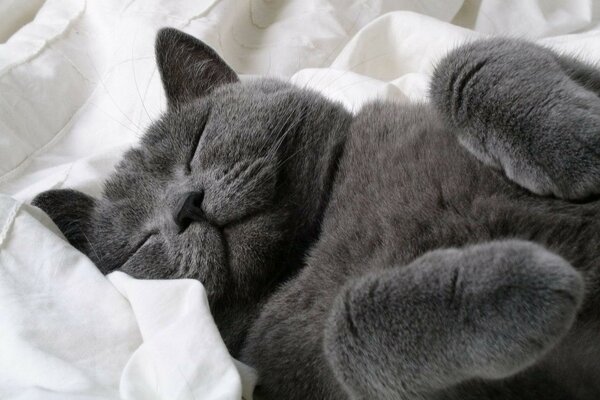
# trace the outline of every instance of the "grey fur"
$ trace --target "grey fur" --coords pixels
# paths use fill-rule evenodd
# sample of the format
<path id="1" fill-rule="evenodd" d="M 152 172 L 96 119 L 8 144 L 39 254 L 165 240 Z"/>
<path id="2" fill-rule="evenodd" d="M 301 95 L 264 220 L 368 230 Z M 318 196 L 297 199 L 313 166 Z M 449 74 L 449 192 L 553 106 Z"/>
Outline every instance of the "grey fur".
<path id="1" fill-rule="evenodd" d="M 513 375 L 534 363 L 563 337 L 572 323 L 583 294 L 582 278 L 565 260 L 530 242 L 513 240 L 479 244 L 460 249 L 433 250 L 421 256 L 407 266 L 370 274 L 355 280 L 338 295 L 325 330 L 325 350 L 335 375 L 352 398 L 393 399 L 397 398 L 426 399 L 458 383 L 475 378 L 500 379 Z M 401 339 L 388 332 L 402 332 Z M 363 371 L 365 365 L 370 365 L 369 374 Z M 533 315 L 530 310 L 545 310 Z"/>
<path id="2" fill-rule="evenodd" d="M 542 195 L 552 194 L 562 198 L 575 199 L 597 194 L 600 189 L 600 106 L 600 73 L 590 66 L 566 56 L 560 56 L 545 48 L 519 40 L 493 39 L 458 48 L 441 62 L 435 72 L 432 87 L 432 99 L 465 146 L 483 162 L 503 170 L 509 178 L 532 191 Z"/>
<path id="3" fill-rule="evenodd" d="M 600 73 L 586 65 L 523 41 L 497 39 L 472 43 L 449 54 L 438 66 L 431 85 L 432 104 L 405 105 L 377 102 L 366 106 L 355 116 L 316 93 L 268 78 L 240 83 L 231 69 L 206 45 L 174 29 L 164 29 L 157 37 L 157 58 L 170 108 L 150 129 L 140 145 L 127 153 L 107 183 L 99 200 L 66 189 L 42 193 L 33 202 L 48 213 L 71 242 L 90 257 L 104 273 L 119 269 L 141 278 L 197 278 L 206 286 L 213 315 L 231 353 L 258 369 L 260 377 L 256 393 L 258 399 L 483 399 L 487 400 L 564 399 L 589 400 L 600 398 L 599 325 L 600 201 L 588 198 L 600 192 L 597 121 Z M 203 193 L 200 216 L 182 231 L 173 217 L 187 192 Z"/>

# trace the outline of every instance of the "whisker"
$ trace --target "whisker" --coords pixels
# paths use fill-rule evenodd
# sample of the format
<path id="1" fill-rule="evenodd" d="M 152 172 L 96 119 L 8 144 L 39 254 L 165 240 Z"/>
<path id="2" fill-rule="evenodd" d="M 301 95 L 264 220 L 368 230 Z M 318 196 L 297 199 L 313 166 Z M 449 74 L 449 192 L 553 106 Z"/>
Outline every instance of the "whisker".
<path id="1" fill-rule="evenodd" d="M 335 78 L 326 85 L 322 90 L 326 90 L 328 88 L 333 84 L 346 75 L 351 72 L 355 72 L 354 68 L 358 67 L 372 61 L 390 54 L 389 50 L 386 52 L 382 53 L 372 57 L 368 58 L 357 63 L 351 66 L 337 77 Z"/>
<path id="2" fill-rule="evenodd" d="M 339 44 L 333 48 L 333 49 L 329 54 L 323 61 L 323 65 L 327 65 L 334 54 L 339 54 L 339 50 L 341 50 L 341 48 L 347 44 L 347 41 L 341 40 Z M 353 35 L 358 21 L 362 14 L 359 10 L 359 12 L 357 12 L 356 17 L 353 22 L 351 26 L 349 31 L 350 35 Z M 318 86 L 321 82 L 323 78 L 322 76 L 319 80 L 319 82 L 315 83 L 315 86 Z M 309 78 L 309 82 L 311 78 Z M 364 5 L 364 2 L 363 4 L 360 5 Z"/>
<path id="3" fill-rule="evenodd" d="M 99 109 L 107 116 L 112 120 L 120 125 L 126 129 L 127 129 L 133 133 L 137 136 L 143 135 L 143 133 L 139 131 L 133 129 L 112 116 L 105 110 L 99 105 L 93 102 L 88 103 L 98 108 Z"/>
<path id="4" fill-rule="evenodd" d="M 85 233 L 85 232 L 82 231 L 82 233 L 84 237 L 88 243 L 90 247 L 90 248 L 96 257 L 97 260 L 100 261 L 104 258 L 101 258 L 93 245 Z"/>
<path id="5" fill-rule="evenodd" d="M 145 105 L 140 92 L 136 74 L 135 64 L 133 60 L 134 53 L 133 52 L 135 41 L 136 40 L 139 29 L 136 31 L 132 40 L 131 49 L 131 65 L 134 82 L 138 96 L 139 99 L 144 110 L 149 121 L 152 119 Z"/>
<path id="6" fill-rule="evenodd" d="M 302 151 L 307 150 L 315 144 L 315 142 L 319 139 L 315 136 L 313 136 L 310 140 L 303 143 L 298 147 L 298 149 L 289 156 L 283 160 L 279 162 L 276 169 L 277 169 L 291 159 L 297 155 L 299 155 Z M 297 122 L 299 123 L 304 122 L 307 118 L 311 116 L 311 113 L 306 113 L 308 114 L 303 114 L 302 118 Z M 313 113 L 314 115 L 314 110 Z"/>
<path id="7" fill-rule="evenodd" d="M 271 148 L 271 152 L 269 155 L 268 160 L 272 160 L 276 156 L 278 152 L 285 140 L 298 125 L 302 122 L 302 118 L 300 118 L 300 119 L 294 122 L 290 123 L 286 131 L 282 134 L 280 139 L 277 144 L 272 150 Z M 293 116 L 293 113 L 289 114 Z"/>
<path id="8" fill-rule="evenodd" d="M 295 125 L 291 123 L 294 117 L 294 113 L 292 111 L 283 122 L 275 128 L 277 131 L 286 126 L 288 127 L 281 135 L 281 137 L 276 140 L 271 147 L 266 157 L 267 160 L 269 161 L 276 157 L 277 152 L 287 137 L 289 133 L 294 126 Z"/>
<path id="9" fill-rule="evenodd" d="M 104 90 L 115 107 L 132 125 L 138 129 L 138 133 L 141 134 L 143 130 L 127 116 L 119 106 L 110 92 L 107 87 L 102 76 L 101 76 L 94 63 L 92 63 L 92 67 L 97 75 L 98 79 Z M 87 50 L 86 51 L 91 61 L 92 58 Z"/>

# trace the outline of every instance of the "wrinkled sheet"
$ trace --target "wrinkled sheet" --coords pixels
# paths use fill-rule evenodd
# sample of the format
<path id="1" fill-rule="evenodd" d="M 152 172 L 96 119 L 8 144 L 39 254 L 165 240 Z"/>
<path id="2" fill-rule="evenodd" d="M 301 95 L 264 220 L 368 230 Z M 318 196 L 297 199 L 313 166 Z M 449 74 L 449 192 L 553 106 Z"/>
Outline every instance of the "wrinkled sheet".
<path id="1" fill-rule="evenodd" d="M 192 280 L 140 281 L 118 272 L 104 278 L 87 258 L 70 246 L 50 220 L 39 210 L 27 204 L 36 193 L 52 188 L 73 187 L 95 196 L 101 192 L 101 183 L 124 151 L 136 143 L 148 125 L 166 106 L 153 56 L 153 37 L 160 26 L 175 26 L 209 43 L 246 79 L 265 74 L 280 77 L 317 90 L 355 110 L 370 99 L 385 98 L 400 102 L 426 100 L 428 80 L 436 60 L 458 44 L 489 34 L 529 38 L 593 62 L 600 61 L 600 3 L 587 0 L 425 0 L 291 0 L 287 1 L 247 0 L 0 0 L 0 41 L 8 39 L 0 48 L 0 193 L 0 252 L 0 399 L 231 399 L 250 398 L 255 379 L 254 371 L 230 358 L 211 318 L 202 284 Z"/>

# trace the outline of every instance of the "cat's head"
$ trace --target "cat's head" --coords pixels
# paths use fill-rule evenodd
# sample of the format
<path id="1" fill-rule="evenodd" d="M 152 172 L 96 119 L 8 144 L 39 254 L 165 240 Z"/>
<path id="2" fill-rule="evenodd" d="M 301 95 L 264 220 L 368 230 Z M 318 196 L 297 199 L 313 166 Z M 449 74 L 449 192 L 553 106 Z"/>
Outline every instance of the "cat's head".
<path id="1" fill-rule="evenodd" d="M 299 265 L 299 259 L 319 230 L 320 219 L 327 202 L 337 161 L 351 117 L 347 111 L 317 94 L 274 79 L 258 79 L 240 82 L 237 75 L 209 46 L 175 29 L 162 29 L 155 40 L 157 61 L 168 103 L 168 110 L 150 127 L 138 146 L 127 152 L 105 184 L 101 198 L 94 198 L 77 191 L 65 189 L 48 191 L 37 196 L 33 202 L 50 216 L 72 244 L 90 257 L 104 273 L 120 269 L 134 276 L 145 278 L 191 277 L 199 279 L 205 286 L 211 303 L 225 297 L 238 299 L 251 298 Z"/>

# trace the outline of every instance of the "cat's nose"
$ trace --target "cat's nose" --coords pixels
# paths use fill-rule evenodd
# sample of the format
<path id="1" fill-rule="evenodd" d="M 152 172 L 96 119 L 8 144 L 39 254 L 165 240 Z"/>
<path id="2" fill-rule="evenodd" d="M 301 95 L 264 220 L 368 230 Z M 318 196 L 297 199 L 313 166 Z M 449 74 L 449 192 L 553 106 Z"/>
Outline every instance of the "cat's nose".
<path id="1" fill-rule="evenodd" d="M 189 192 L 184 194 L 181 198 L 176 207 L 173 215 L 175 222 L 179 228 L 180 233 L 186 230 L 191 223 L 197 221 L 201 221 L 205 219 L 204 213 L 202 209 L 202 204 L 204 197 L 204 191 L 197 191 L 195 192 Z"/>

